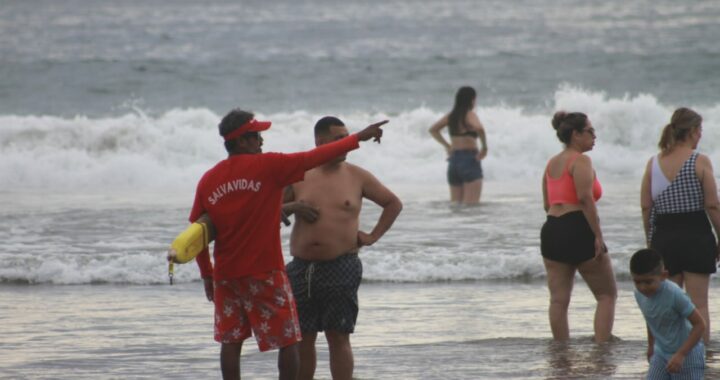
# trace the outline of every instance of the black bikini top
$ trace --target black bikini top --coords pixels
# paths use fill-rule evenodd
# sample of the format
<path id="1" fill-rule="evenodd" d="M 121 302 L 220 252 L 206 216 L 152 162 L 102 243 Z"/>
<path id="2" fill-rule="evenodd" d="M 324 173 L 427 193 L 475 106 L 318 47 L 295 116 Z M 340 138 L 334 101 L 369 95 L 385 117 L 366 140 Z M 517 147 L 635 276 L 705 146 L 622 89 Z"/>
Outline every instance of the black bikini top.
<path id="1" fill-rule="evenodd" d="M 470 137 L 476 138 L 478 137 L 478 133 L 476 131 L 472 130 L 465 130 L 464 132 L 458 133 L 453 133 L 451 129 L 450 132 L 450 136 L 459 137 L 465 136 Z"/>

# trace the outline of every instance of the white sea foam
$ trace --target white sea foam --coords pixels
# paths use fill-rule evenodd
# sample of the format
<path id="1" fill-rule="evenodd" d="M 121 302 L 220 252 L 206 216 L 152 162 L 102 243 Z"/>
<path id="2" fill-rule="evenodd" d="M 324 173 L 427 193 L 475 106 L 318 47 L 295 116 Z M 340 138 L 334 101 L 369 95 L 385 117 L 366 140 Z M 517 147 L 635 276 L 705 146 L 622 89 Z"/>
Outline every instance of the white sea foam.
<path id="1" fill-rule="evenodd" d="M 157 116 L 147 116 L 140 111 L 114 118 L 90 119 L 85 117 L 63 118 L 44 116 L 0 116 L 0 178 L 0 191 L 13 191 L 21 189 L 63 191 L 130 189 L 158 190 L 177 189 L 191 191 L 202 172 L 226 156 L 216 129 L 220 116 L 206 109 L 175 109 Z M 601 176 L 631 177 L 639 175 L 648 156 L 654 152 L 656 142 L 675 105 L 662 105 L 651 95 L 609 99 L 603 93 L 591 92 L 567 86 L 558 90 L 555 96 L 556 109 L 587 112 L 593 122 L 598 134 L 597 146 L 591 155 Z M 445 153 L 428 135 L 427 128 L 446 111 L 420 107 L 399 114 L 355 113 L 339 115 L 354 132 L 373 121 L 387 118 L 391 120 L 381 145 L 372 144 L 351 154 L 350 160 L 367 167 L 385 180 L 395 184 L 435 183 L 444 179 Z M 536 175 L 549 155 L 558 150 L 559 144 L 550 125 L 551 112 L 532 112 L 500 105 L 476 110 L 487 129 L 490 152 L 484 164 L 487 180 L 502 180 Z M 258 116 L 273 121 L 274 125 L 266 134 L 265 150 L 287 152 L 309 149 L 313 147 L 312 126 L 321 115 L 299 111 Z M 704 136 L 700 149 L 716 145 L 720 140 L 720 131 L 713 127 L 720 123 L 720 104 L 713 107 L 697 109 L 705 118 Z M 707 152 L 715 162 L 720 158 L 720 152 Z"/>

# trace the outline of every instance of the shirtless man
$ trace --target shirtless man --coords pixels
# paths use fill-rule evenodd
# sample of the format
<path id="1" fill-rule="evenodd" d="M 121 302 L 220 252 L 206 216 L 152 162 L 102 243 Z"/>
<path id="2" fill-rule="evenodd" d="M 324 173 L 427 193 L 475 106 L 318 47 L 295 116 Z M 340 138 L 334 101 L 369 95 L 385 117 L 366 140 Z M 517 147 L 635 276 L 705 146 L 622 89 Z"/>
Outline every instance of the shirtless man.
<path id="1" fill-rule="evenodd" d="M 261 352 L 279 348 L 278 367 L 280 379 L 296 379 L 299 367 L 298 342 L 301 338 L 295 303 L 284 268 L 279 229 L 283 188 L 303 178 L 305 172 L 359 147 L 359 142 L 372 139 L 379 143 L 385 121 L 373 124 L 358 133 L 336 142 L 309 151 L 290 154 L 262 152 L 263 138 L 260 133 L 270 128 L 271 122 L 254 120 L 254 113 L 235 108 L 222 119 L 218 128 L 229 156 L 206 172 L 198 183 L 195 200 L 189 220 L 194 222 L 201 218 L 210 218 L 207 222 L 216 233 L 212 262 L 207 247 L 196 258 L 202 276 L 207 299 L 215 304 L 215 340 L 221 343 L 220 358 L 222 377 L 226 380 L 240 380 L 240 358 L 243 342 L 254 334 Z M 171 251 L 167 260 L 175 260 Z"/>
<path id="2" fill-rule="evenodd" d="M 362 277 L 362 266 L 358 253 L 359 247 L 372 245 L 390 228 L 402 209 L 402 202 L 369 172 L 345 161 L 345 154 L 317 168 L 308 171 L 303 181 L 286 187 L 284 198 L 284 212 L 297 215 L 290 239 L 290 251 L 294 258 L 286 268 L 296 300 L 302 335 L 300 346 L 300 379 L 312 379 L 316 368 L 316 357 L 315 344 L 318 331 L 324 331 L 328 344 L 330 356 L 330 368 L 333 379 L 352 379 L 354 364 L 349 334 L 353 333 L 358 311 L 357 291 Z M 348 136 L 348 131 L 343 122 L 334 117 L 324 117 L 318 121 L 315 127 L 316 146 L 333 142 Z M 383 208 L 380 218 L 370 234 L 359 230 L 359 219 L 363 198 L 367 198 Z"/>

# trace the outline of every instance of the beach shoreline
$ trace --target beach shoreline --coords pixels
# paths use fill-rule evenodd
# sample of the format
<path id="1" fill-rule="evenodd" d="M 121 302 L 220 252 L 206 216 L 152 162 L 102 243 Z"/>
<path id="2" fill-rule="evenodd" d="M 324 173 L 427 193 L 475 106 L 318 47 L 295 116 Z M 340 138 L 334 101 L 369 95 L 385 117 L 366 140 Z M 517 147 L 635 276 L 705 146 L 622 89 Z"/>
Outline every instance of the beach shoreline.
<path id="1" fill-rule="evenodd" d="M 360 316 L 352 338 L 356 359 L 356 379 L 485 378 L 638 378 L 646 367 L 644 322 L 633 298 L 631 281 L 620 281 L 614 341 L 603 346 L 591 342 L 594 299 L 582 281 L 577 282 L 570 309 L 571 341 L 565 345 L 553 344 L 546 318 L 547 290 L 543 280 L 518 281 L 496 280 L 420 283 L 364 282 L 360 289 Z M 206 301 L 199 281 L 173 285 L 30 285 L 0 284 L 0 318 L 3 322 L 4 338 L 0 346 L 6 354 L 0 358 L 0 378 L 50 379 L 133 378 L 203 378 L 220 376 L 216 357 L 220 346 L 212 340 L 212 305 Z M 259 353 L 252 338 L 244 344 L 243 375 L 253 379 L 275 378 L 276 353 Z M 317 379 L 329 379 L 326 344 L 319 337 Z M 716 346 L 713 341 L 709 348 L 708 374 L 720 374 L 720 365 L 715 358 Z M 720 286 L 712 285 L 709 299 L 718 299 Z M 720 313 L 719 305 L 711 303 L 711 316 Z"/>

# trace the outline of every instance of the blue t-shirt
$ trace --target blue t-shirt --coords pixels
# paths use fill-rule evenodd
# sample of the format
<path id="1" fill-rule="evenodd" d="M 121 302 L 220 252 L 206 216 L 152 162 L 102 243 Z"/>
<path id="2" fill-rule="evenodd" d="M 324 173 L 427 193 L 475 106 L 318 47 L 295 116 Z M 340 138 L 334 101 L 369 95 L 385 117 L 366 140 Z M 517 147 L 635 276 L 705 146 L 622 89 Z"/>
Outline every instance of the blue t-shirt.
<path id="1" fill-rule="evenodd" d="M 684 291 L 672 282 L 665 280 L 653 296 L 647 297 L 635 289 L 635 297 L 650 330 L 655 340 L 654 352 L 668 359 L 678 350 L 687 339 L 692 328 L 692 325 L 687 318 L 693 311 L 695 307 Z"/>

